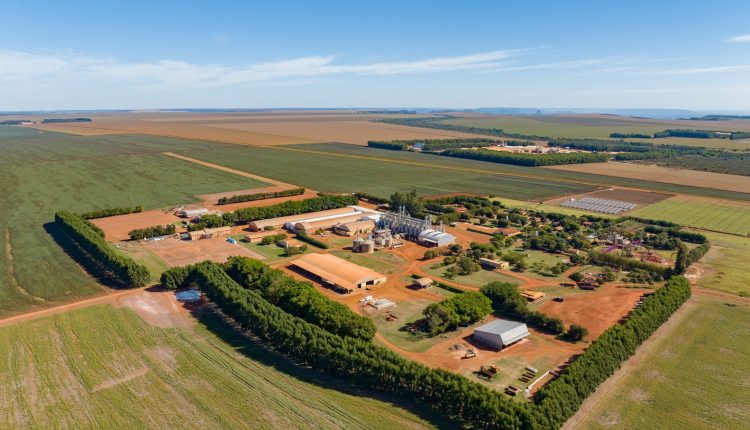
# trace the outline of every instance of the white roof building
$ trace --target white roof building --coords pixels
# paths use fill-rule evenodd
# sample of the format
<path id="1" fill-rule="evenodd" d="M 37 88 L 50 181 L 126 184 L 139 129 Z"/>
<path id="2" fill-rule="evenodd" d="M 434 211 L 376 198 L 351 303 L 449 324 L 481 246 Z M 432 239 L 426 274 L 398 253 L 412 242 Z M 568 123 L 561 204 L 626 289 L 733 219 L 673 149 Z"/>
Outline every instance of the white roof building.
<path id="1" fill-rule="evenodd" d="M 529 336 L 530 334 L 525 323 L 498 319 L 476 328 L 473 335 L 476 340 L 487 345 L 498 349 L 502 349 L 511 345 Z"/>
<path id="2" fill-rule="evenodd" d="M 446 246 L 451 244 L 455 242 L 456 238 L 451 234 L 432 229 L 426 229 L 419 233 L 418 238 L 418 242 L 426 244 L 436 246 Z"/>

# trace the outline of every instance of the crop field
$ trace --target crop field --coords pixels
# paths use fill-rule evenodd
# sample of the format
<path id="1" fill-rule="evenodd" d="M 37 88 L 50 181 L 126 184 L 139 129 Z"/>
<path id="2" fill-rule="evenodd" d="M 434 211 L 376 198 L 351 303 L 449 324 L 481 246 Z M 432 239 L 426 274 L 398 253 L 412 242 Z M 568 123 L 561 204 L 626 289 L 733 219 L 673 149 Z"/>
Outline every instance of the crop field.
<path id="1" fill-rule="evenodd" d="M 746 176 L 689 170 L 645 164 L 613 162 L 594 163 L 560 166 L 544 167 L 544 169 L 573 172 L 582 172 L 599 175 L 608 175 L 614 177 L 629 178 L 660 183 L 703 187 L 726 191 L 745 192 L 750 189 L 750 177 Z"/>
<path id="2" fill-rule="evenodd" d="M 0 367 L 0 428 L 196 428 L 218 429 L 233 428 L 256 429 L 427 429 L 435 426 L 400 407 L 321 379 L 313 372 L 296 367 L 231 332 L 214 315 L 207 312 L 195 328 L 161 328 L 150 326 L 130 310 L 101 305 L 29 321 L 0 329 L 0 354 L 7 358 Z"/>
<path id="3" fill-rule="evenodd" d="M 743 202 L 737 202 L 718 199 L 713 199 L 690 196 L 677 196 L 634 211 L 632 215 L 655 219 L 662 219 L 693 227 L 742 235 L 750 234 L 750 204 Z"/>
<path id="4" fill-rule="evenodd" d="M 394 254 L 382 251 L 377 251 L 371 254 L 360 254 L 347 251 L 332 251 L 330 253 L 338 257 L 349 261 L 355 264 L 369 268 L 383 274 L 391 274 L 403 271 L 407 265 L 407 261 Z"/>
<path id="5" fill-rule="evenodd" d="M 639 360 L 636 368 L 601 399 L 579 428 L 583 429 L 638 428 L 710 429 L 746 429 L 750 418 L 750 391 L 748 387 L 750 344 L 746 341 L 750 333 L 750 306 L 728 304 L 710 299 L 699 299 L 698 303 L 673 331 L 671 335 L 659 339 L 657 347 Z"/>
<path id="6" fill-rule="evenodd" d="M 234 146 L 213 150 L 179 151 L 184 155 L 279 180 L 283 179 L 295 184 L 320 191 L 339 192 L 361 191 L 387 196 L 396 191 L 409 191 L 413 189 L 424 195 L 439 194 L 458 191 L 505 195 L 518 198 L 543 199 L 549 196 L 582 192 L 592 190 L 595 186 L 557 182 L 553 180 L 521 178 L 474 171 L 470 168 L 464 167 L 447 175 L 441 168 L 443 164 L 431 163 L 430 159 L 416 159 L 394 162 L 387 158 L 383 159 L 359 158 L 369 156 L 389 156 L 388 151 L 342 144 L 324 145 L 306 145 L 302 147 L 264 148 Z M 494 165 L 488 164 L 495 171 L 499 171 Z"/>
<path id="7" fill-rule="evenodd" d="M 162 155 L 159 149 L 176 147 L 175 141 L 131 136 L 82 137 L 3 126 L 0 130 L 0 182 L 3 186 L 0 197 L 0 316 L 48 306 L 103 292 L 102 288 L 80 270 L 45 230 L 45 224 L 51 222 L 56 211 L 63 209 L 82 211 L 111 207 L 143 205 L 146 209 L 174 205 L 196 201 L 193 195 L 257 186 L 257 181 Z M 185 141 L 183 148 L 200 148 L 206 145 Z"/>
<path id="8" fill-rule="evenodd" d="M 334 141 L 365 146 L 367 140 L 376 139 L 384 140 L 426 138 L 467 137 L 465 133 L 409 127 L 371 122 L 373 119 L 400 116 L 387 114 L 362 114 L 352 111 L 287 111 L 279 112 L 267 111 L 244 113 L 189 113 L 185 112 L 112 115 L 92 115 L 94 121 L 86 123 L 38 124 L 33 127 L 38 129 L 85 135 L 132 133 L 155 135 L 247 145 L 279 145 Z"/>
<path id="9" fill-rule="evenodd" d="M 581 138 L 608 139 L 612 132 L 650 134 L 670 128 L 683 128 L 732 131 L 741 130 L 750 126 L 750 121 L 715 122 L 695 121 L 678 121 L 639 119 L 606 115 L 552 115 L 530 116 L 501 116 L 474 117 L 450 119 L 442 122 L 453 125 L 484 128 L 496 128 L 512 133 L 563 138 Z M 720 149 L 750 149 L 747 143 L 725 139 L 696 139 L 671 137 L 655 139 L 628 139 L 632 141 L 645 141 L 660 144 L 686 145 Z"/>
<path id="10" fill-rule="evenodd" d="M 703 275 L 699 281 L 699 286 L 737 294 L 743 292 L 750 294 L 750 272 L 747 268 L 748 256 L 750 252 L 750 238 L 710 232 L 702 232 L 708 237 L 712 244 L 712 248 L 699 265 L 703 270 Z"/>

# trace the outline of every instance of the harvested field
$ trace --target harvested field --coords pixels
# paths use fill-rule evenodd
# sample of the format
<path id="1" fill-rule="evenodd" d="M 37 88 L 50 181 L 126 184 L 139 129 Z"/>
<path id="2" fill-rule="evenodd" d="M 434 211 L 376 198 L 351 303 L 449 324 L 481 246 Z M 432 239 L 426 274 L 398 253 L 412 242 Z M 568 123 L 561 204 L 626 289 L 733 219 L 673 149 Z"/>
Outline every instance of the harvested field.
<path id="1" fill-rule="evenodd" d="M 748 192 L 750 188 L 750 177 L 672 168 L 646 164 L 623 163 L 617 162 L 608 162 L 606 163 L 594 163 L 559 166 L 544 167 L 544 169 L 578 172 L 659 182 L 740 192 Z"/>
<path id="2" fill-rule="evenodd" d="M 168 238 L 157 241 L 143 241 L 144 246 L 172 267 L 192 264 L 207 260 L 223 263 L 231 256 L 239 255 L 264 261 L 265 257 L 249 249 L 238 244 L 231 244 L 226 241 L 227 237 L 216 237 L 214 238 L 191 241 L 185 241 L 172 238 Z"/>
<path id="3" fill-rule="evenodd" d="M 564 302 L 546 301 L 538 309 L 545 314 L 562 319 L 566 325 L 577 324 L 584 326 L 589 330 L 589 339 L 593 339 L 618 322 L 630 312 L 640 297 L 649 290 L 624 288 L 618 288 L 613 285 L 605 285 L 592 292 L 583 292 L 576 294 L 567 295 Z"/>
<path id="4" fill-rule="evenodd" d="M 750 234 L 750 203 L 719 199 L 713 199 L 704 197 L 679 195 L 647 207 L 634 211 L 633 215 L 656 219 L 662 219 L 693 227 L 721 232 L 736 234 L 744 236 Z"/>
<path id="5" fill-rule="evenodd" d="M 0 328 L 0 354 L 7 358 L 0 366 L 0 428 L 107 428 L 130 429 L 186 428 L 223 429 L 380 429 L 427 429 L 446 424 L 417 405 L 406 403 L 406 409 L 362 391 L 352 392 L 348 386 L 320 377 L 317 372 L 294 366 L 233 332 L 214 315 L 206 311 L 197 322 L 183 309 L 177 310 L 178 320 L 166 323 L 177 327 L 162 328 L 159 319 L 146 322 L 130 309 L 98 305 Z M 127 304 L 137 309 L 153 306 L 160 311 L 170 309 L 166 301 L 156 298 L 159 293 L 138 292 L 149 295 L 146 302 Z M 435 420 L 435 424 L 424 421 L 408 409 Z M 184 317 L 192 320 L 188 326 L 178 321 Z"/>
<path id="6" fill-rule="evenodd" d="M 400 126 L 370 122 L 375 118 L 396 117 L 400 115 L 386 115 L 360 114 L 350 111 L 268 111 L 264 112 L 211 113 L 165 112 L 92 115 L 93 121 L 86 123 L 40 124 L 29 126 L 41 130 L 88 135 L 134 133 L 248 145 L 277 145 L 335 141 L 365 146 L 367 140 L 378 139 L 382 140 L 428 138 L 461 137 L 474 136 L 463 133 Z"/>
<path id="7" fill-rule="evenodd" d="M 169 225 L 182 220 L 171 212 L 167 212 L 160 210 L 151 210 L 142 212 L 95 219 L 90 221 L 104 231 L 106 240 L 112 242 L 129 240 L 130 237 L 128 233 L 132 230 L 159 225 Z"/>
<path id="8" fill-rule="evenodd" d="M 750 333 L 750 307 L 699 297 L 691 299 L 697 302 L 666 336 L 654 339 L 654 347 L 632 364 L 627 374 L 602 396 L 589 413 L 583 416 L 577 415 L 579 430 L 619 428 L 626 429 L 651 428 L 745 430 L 750 419 L 750 378 L 750 362 L 746 358 L 750 353 L 750 344 L 746 340 Z"/>

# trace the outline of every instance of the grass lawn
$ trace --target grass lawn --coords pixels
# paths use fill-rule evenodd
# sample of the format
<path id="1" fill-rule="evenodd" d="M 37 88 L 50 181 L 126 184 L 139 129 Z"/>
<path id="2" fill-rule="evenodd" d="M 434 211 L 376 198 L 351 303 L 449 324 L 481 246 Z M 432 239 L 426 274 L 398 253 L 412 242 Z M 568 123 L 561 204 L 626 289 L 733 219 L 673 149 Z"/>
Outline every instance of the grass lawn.
<path id="1" fill-rule="evenodd" d="M 141 243 L 137 241 L 127 241 L 114 244 L 119 250 L 147 267 L 152 275 L 151 282 L 158 282 L 162 273 L 171 267 L 159 257 L 148 249 Z"/>
<path id="2" fill-rule="evenodd" d="M 501 393 L 503 392 L 508 385 L 513 385 L 520 388 L 526 388 L 530 383 L 525 383 L 519 379 L 523 374 L 527 366 L 535 367 L 538 371 L 537 375 L 540 376 L 552 367 L 554 363 L 553 359 L 546 357 L 540 357 L 528 362 L 524 357 L 518 356 L 509 356 L 494 361 L 490 363 L 496 365 L 499 371 L 494 378 L 490 381 L 478 377 L 473 373 L 479 370 L 478 368 L 466 371 L 464 375 L 470 379 L 488 386 Z M 527 339 L 530 343 L 540 346 L 549 342 L 547 338 L 536 336 L 531 336 Z M 522 392 L 514 397 L 508 397 L 516 400 L 525 400 Z"/>
<path id="3" fill-rule="evenodd" d="M 529 265 L 529 269 L 524 273 L 531 276 L 539 278 L 551 280 L 556 279 L 562 280 L 567 278 L 560 275 L 555 275 L 545 271 L 540 271 L 533 269 L 533 264 L 544 264 L 549 267 L 554 266 L 563 260 L 562 256 L 556 254 L 552 254 L 537 250 L 531 250 L 515 249 L 516 252 L 526 253 L 528 257 L 527 261 Z"/>
<path id="4" fill-rule="evenodd" d="M 281 260 L 289 257 L 283 256 L 285 249 L 275 244 L 265 245 L 261 245 L 257 243 L 249 243 L 241 240 L 244 236 L 244 234 L 240 234 L 231 236 L 237 240 L 239 244 L 265 257 L 264 262 L 268 263 Z M 302 254 L 311 252 L 311 248 L 316 249 L 308 244 L 308 249 Z"/>
<path id="5" fill-rule="evenodd" d="M 335 250 L 330 252 L 331 254 L 361 266 L 369 268 L 383 274 L 393 274 L 403 270 L 407 262 L 397 255 L 382 251 L 377 251 L 371 254 L 366 254 L 354 253 L 350 251 Z"/>
<path id="6" fill-rule="evenodd" d="M 130 310 L 101 305 L 47 317 L 0 329 L 0 354 L 7 358 L 0 367 L 0 428 L 108 428 L 129 429 L 186 428 L 225 429 L 317 429 L 321 428 L 386 429 L 426 429 L 434 426 L 391 402 L 378 400 L 363 392 L 352 394 L 348 385 L 337 386 L 335 381 L 326 380 L 313 371 L 296 367 L 231 332 L 209 312 L 194 329 L 165 329 L 149 326 Z"/>
<path id="7" fill-rule="evenodd" d="M 251 188 L 258 185 L 257 181 L 161 155 L 161 151 L 179 148 L 204 148 L 210 145 L 192 141 L 178 146 L 177 141 L 140 136 L 98 136 L 86 137 L 30 130 L 14 131 L 15 127 L 1 127 L 0 135 L 0 182 L 3 191 L 0 197 L 0 316 L 46 307 L 103 292 L 102 288 L 84 273 L 45 231 L 45 225 L 53 220 L 53 214 L 59 210 L 84 211 L 103 208 L 142 205 L 147 209 L 194 202 L 194 195 L 236 189 Z"/>
<path id="8" fill-rule="evenodd" d="M 607 393 L 580 427 L 581 429 L 638 428 L 710 429 L 746 429 L 750 418 L 750 390 L 747 385 L 750 372 L 750 343 L 746 341 L 750 335 L 750 307 L 743 305 L 731 306 L 716 300 L 699 299 L 699 303 L 680 323 L 670 336 L 663 338 L 654 350 L 640 360 L 638 366 L 611 391 Z"/>
<path id="9" fill-rule="evenodd" d="M 422 266 L 422 270 L 434 277 L 460 284 L 476 287 L 481 287 L 492 282 L 506 282 L 515 285 L 519 285 L 521 282 L 517 279 L 511 276 L 503 274 L 498 272 L 482 269 L 470 275 L 464 276 L 458 276 L 453 279 L 448 279 L 443 276 L 443 273 L 453 265 L 442 266 L 435 268 L 431 267 L 437 263 L 432 263 Z"/>

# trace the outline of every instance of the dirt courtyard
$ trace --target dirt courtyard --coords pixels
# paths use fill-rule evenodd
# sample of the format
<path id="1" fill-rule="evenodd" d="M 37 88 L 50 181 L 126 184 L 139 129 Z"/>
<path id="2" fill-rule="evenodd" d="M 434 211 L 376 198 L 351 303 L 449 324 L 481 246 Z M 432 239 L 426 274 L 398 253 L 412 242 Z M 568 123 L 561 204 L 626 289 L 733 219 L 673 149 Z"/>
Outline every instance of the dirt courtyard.
<path id="1" fill-rule="evenodd" d="M 112 242 L 130 240 L 129 232 L 135 229 L 137 229 L 159 225 L 166 225 L 181 221 L 181 219 L 172 213 L 159 210 L 151 210 L 142 212 L 108 217 L 90 220 L 91 222 L 100 228 L 105 232 L 105 240 Z"/>
<path id="2" fill-rule="evenodd" d="M 234 244 L 228 243 L 226 237 L 216 237 L 214 238 L 190 241 L 171 238 L 167 238 L 157 241 L 144 241 L 143 243 L 146 248 L 155 254 L 171 267 L 187 265 L 209 260 L 219 263 L 225 263 L 230 256 L 244 256 L 264 261 L 265 257 L 250 250 L 238 243 Z"/>
<path id="3" fill-rule="evenodd" d="M 151 325 L 164 328 L 171 327 L 189 328 L 193 326 L 196 320 L 192 317 L 190 309 L 196 305 L 188 304 L 180 302 L 176 299 L 175 292 L 148 289 L 144 289 L 135 294 L 118 297 L 116 301 L 112 304 L 117 307 L 127 307 L 133 310 L 145 321 Z"/>

